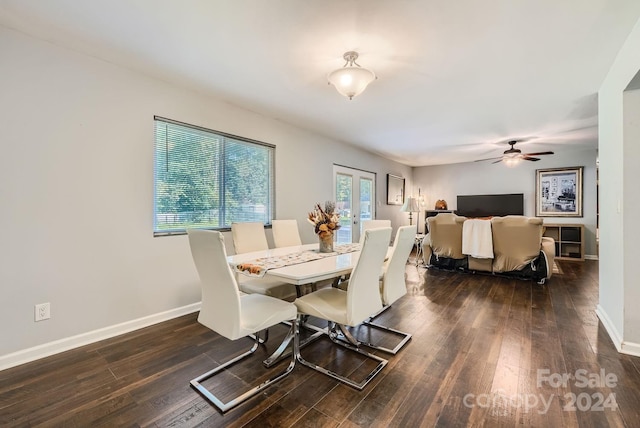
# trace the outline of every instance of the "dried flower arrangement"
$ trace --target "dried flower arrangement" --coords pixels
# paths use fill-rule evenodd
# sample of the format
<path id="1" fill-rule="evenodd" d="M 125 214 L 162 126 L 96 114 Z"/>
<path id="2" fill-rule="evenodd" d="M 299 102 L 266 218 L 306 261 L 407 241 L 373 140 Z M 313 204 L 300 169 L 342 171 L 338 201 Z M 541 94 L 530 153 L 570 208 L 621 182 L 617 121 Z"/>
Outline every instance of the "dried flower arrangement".
<path id="1" fill-rule="evenodd" d="M 324 211 L 320 204 L 316 204 L 314 211 L 310 212 L 308 216 L 308 220 L 315 228 L 315 233 L 322 239 L 326 239 L 333 236 L 334 232 L 340 228 L 339 219 L 339 215 L 335 210 L 335 203 L 331 201 L 325 201 Z"/>

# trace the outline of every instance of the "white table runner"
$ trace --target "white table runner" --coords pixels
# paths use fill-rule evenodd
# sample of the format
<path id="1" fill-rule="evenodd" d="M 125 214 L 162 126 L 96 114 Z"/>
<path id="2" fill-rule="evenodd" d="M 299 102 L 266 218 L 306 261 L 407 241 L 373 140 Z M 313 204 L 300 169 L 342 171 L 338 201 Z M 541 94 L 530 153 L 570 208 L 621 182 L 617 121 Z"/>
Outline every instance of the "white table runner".
<path id="1" fill-rule="evenodd" d="M 334 245 L 334 252 L 328 253 L 321 253 L 317 250 L 305 251 L 297 252 L 279 256 L 258 258 L 247 262 L 234 265 L 234 271 L 248 276 L 257 277 L 263 277 L 268 270 L 307 262 L 357 251 L 360 251 L 361 247 L 360 243 L 350 243 L 346 244 Z"/>

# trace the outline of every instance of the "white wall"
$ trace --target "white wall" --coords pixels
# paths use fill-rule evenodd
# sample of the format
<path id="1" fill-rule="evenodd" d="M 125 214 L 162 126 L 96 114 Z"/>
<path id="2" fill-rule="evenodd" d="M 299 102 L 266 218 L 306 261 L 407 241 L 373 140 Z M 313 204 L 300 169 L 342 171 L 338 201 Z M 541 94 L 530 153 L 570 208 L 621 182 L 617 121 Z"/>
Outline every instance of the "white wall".
<path id="1" fill-rule="evenodd" d="M 118 325 L 184 307 L 191 308 L 201 299 L 199 285 L 185 236 L 154 238 L 152 234 L 153 168 L 153 115 L 161 116 L 270 143 L 276 144 L 276 213 L 279 218 L 298 218 L 305 242 L 316 238 L 303 220 L 316 202 L 332 199 L 332 168 L 333 162 L 377 172 L 377 197 L 382 203 L 378 217 L 393 218 L 397 227 L 405 217 L 384 205 L 387 172 L 410 177 L 410 168 L 217 100 L 0 27 L 0 130 L 0 221 L 4 226 L 0 247 L 0 368 L 24 358 L 41 356 L 56 347 L 50 343 L 105 328 L 116 332 Z M 34 323 L 34 304 L 51 302 L 51 320 Z"/>
<path id="2" fill-rule="evenodd" d="M 596 198 L 596 168 L 597 150 L 585 150 L 558 151 L 555 155 L 543 156 L 539 162 L 523 162 L 515 167 L 509 168 L 502 164 L 493 164 L 489 162 L 475 162 L 414 168 L 414 186 L 419 186 L 425 197 L 427 209 L 434 209 L 436 200 L 443 199 L 447 201 L 449 209 L 456 209 L 457 195 L 519 193 L 524 193 L 524 215 L 535 216 L 535 187 L 536 169 L 584 166 L 583 179 L 583 217 L 544 217 L 545 223 L 577 223 L 585 225 L 585 254 L 594 259 L 597 255 L 596 236 Z"/>
<path id="3" fill-rule="evenodd" d="M 599 276 L 600 298 L 597 313 L 618 349 L 624 352 L 640 355 L 640 322 L 637 305 L 640 300 L 640 282 L 638 278 L 637 266 L 640 259 L 640 229 L 637 223 L 637 214 L 640 209 L 638 198 L 638 183 L 640 179 L 640 170 L 637 165 L 638 155 L 638 133 L 637 117 L 640 107 L 637 93 L 624 93 L 627 86 L 640 69 L 640 21 L 638 21 L 620 51 L 599 90 L 599 138 L 601 201 L 600 218 L 600 247 L 601 251 Z"/>
<path id="4" fill-rule="evenodd" d="M 637 245 L 640 240 L 640 228 L 638 224 L 640 209 L 640 191 L 632 185 L 640 183 L 640 173 L 638 169 L 640 157 L 640 108 L 640 90 L 625 91 L 623 98 L 624 118 L 624 160 L 623 175 L 624 191 L 623 195 L 625 211 L 628 215 L 623 215 L 624 224 L 624 258 L 625 262 L 624 275 L 624 293 L 625 299 L 624 312 L 625 316 L 624 327 L 625 334 L 624 338 L 625 342 L 630 342 L 640 345 L 640 312 L 637 307 L 640 300 L 640 282 L 638 274 L 637 265 L 640 258 L 640 250 Z"/>

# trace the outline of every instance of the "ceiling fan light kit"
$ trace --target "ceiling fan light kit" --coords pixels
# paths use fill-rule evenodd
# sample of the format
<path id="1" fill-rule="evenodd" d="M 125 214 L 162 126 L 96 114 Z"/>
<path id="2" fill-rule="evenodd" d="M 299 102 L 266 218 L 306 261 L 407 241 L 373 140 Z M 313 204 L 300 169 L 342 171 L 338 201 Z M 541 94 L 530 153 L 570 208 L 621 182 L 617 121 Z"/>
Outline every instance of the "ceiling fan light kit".
<path id="1" fill-rule="evenodd" d="M 507 167 L 514 167 L 518 165 L 520 163 L 521 159 L 517 154 L 508 154 L 510 155 L 506 155 L 500 160 L 504 161 L 504 162 Z"/>
<path id="2" fill-rule="evenodd" d="M 358 53 L 354 51 L 349 51 L 344 54 L 345 65 L 341 68 L 333 71 L 327 77 L 330 85 L 331 83 L 339 93 L 351 99 L 363 92 L 370 83 L 377 78 L 373 71 L 362 67 L 355 62 L 358 57 Z"/>

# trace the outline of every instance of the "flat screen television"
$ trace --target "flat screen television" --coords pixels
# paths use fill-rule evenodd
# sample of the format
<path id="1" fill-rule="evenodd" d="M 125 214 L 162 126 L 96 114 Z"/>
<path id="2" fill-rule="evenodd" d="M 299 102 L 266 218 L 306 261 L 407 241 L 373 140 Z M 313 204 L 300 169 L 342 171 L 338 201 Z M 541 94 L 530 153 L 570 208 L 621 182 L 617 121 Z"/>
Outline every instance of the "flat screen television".
<path id="1" fill-rule="evenodd" d="M 523 194 L 505 194 L 483 195 L 457 195 L 457 205 L 456 214 L 467 217 L 484 217 L 514 215 L 524 215 L 524 199 Z"/>

